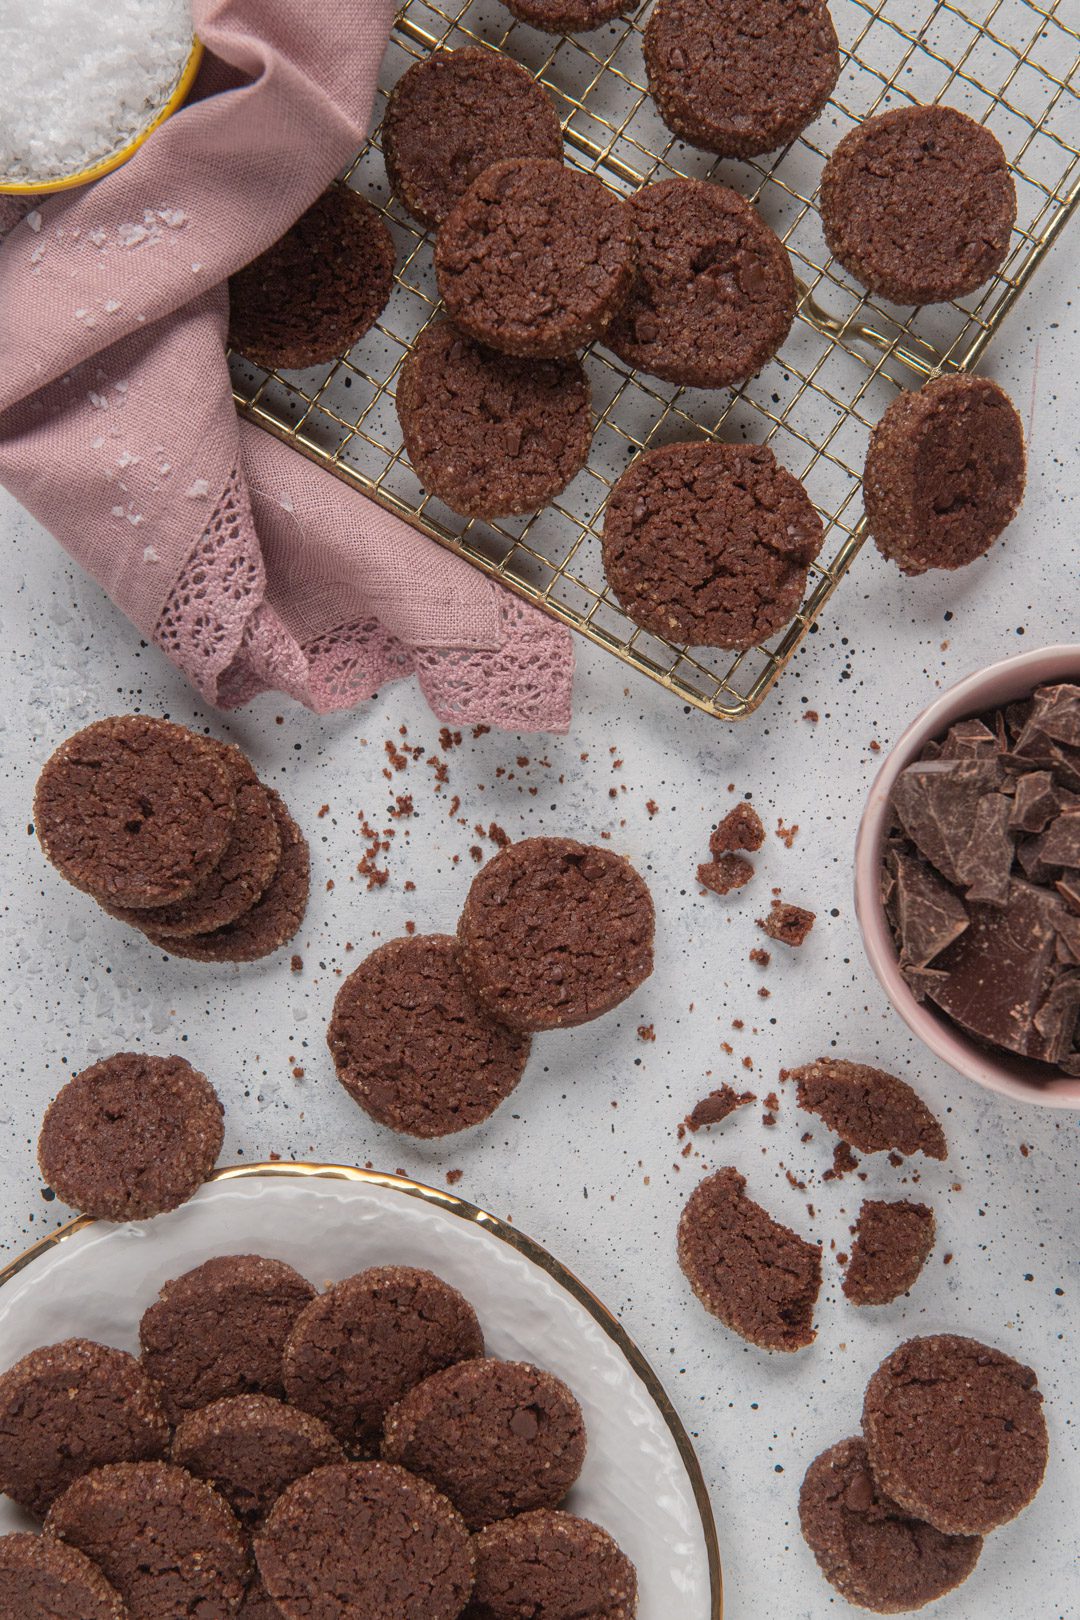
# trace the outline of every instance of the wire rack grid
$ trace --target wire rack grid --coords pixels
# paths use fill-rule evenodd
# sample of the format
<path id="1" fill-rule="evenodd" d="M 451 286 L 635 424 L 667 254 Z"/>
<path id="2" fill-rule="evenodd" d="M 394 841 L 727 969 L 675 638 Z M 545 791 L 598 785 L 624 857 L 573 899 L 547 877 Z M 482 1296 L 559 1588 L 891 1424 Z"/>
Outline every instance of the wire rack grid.
<path id="1" fill-rule="evenodd" d="M 844 62 L 835 93 L 821 116 L 785 150 L 764 161 L 717 160 L 670 136 L 646 90 L 640 37 L 650 6 L 592 33 L 561 39 L 516 23 L 498 0 L 407 0 L 397 18 L 381 74 L 380 103 L 406 67 L 435 49 L 471 44 L 506 51 L 535 74 L 554 99 L 562 118 L 567 158 L 626 196 L 643 183 L 677 175 L 717 179 L 747 195 L 789 248 L 799 287 L 798 315 L 780 355 L 736 391 L 683 389 L 627 369 L 598 344 L 586 356 L 597 430 L 588 466 L 550 507 L 528 517 L 490 522 L 463 519 L 422 489 L 404 454 L 394 403 L 397 375 L 410 346 L 438 309 L 430 240 L 389 195 L 377 129 L 343 176 L 381 208 L 394 235 L 399 257 L 395 293 L 381 320 L 349 354 L 304 373 L 268 373 L 233 355 L 234 388 L 239 410 L 398 515 L 699 709 L 729 721 L 749 716 L 773 685 L 851 565 L 868 533 L 860 502 L 861 471 L 870 430 L 896 392 L 942 371 L 972 369 L 1080 200 L 1080 31 L 1057 0 L 830 0 Z M 605 587 L 599 544 L 605 501 L 617 477 L 641 450 L 674 440 L 706 437 L 763 441 L 805 483 L 827 530 L 801 609 L 781 635 L 738 656 L 670 644 L 634 626 Z M 1016 181 L 1019 211 L 1008 258 L 989 284 L 966 300 L 905 312 L 870 297 L 827 254 L 815 201 L 823 160 L 848 128 L 889 105 L 946 101 L 986 124 L 1003 144 Z"/>

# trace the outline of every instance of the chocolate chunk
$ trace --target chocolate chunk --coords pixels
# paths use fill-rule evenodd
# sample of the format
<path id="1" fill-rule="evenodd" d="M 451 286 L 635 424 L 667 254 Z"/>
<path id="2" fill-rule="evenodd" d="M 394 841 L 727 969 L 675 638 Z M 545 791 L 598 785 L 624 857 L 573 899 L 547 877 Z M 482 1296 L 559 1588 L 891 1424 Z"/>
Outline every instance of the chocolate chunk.
<path id="1" fill-rule="evenodd" d="M 893 874 L 895 888 L 891 897 L 902 942 L 901 966 L 923 968 L 959 937 L 968 926 L 967 911 L 959 898 L 931 867 L 905 853 L 890 851 L 888 868 Z"/>
<path id="2" fill-rule="evenodd" d="M 940 757 L 944 759 L 976 758 L 994 754 L 999 750 L 996 735 L 980 719 L 970 719 L 955 723 L 949 730 L 941 747 Z"/>
<path id="3" fill-rule="evenodd" d="M 979 799 L 999 786 L 1002 772 L 996 760 L 940 760 L 920 761 L 906 768 L 899 776 L 893 794 L 893 807 L 902 827 L 918 850 L 949 882 L 963 884 L 962 867 L 966 855 Z"/>
<path id="4" fill-rule="evenodd" d="M 1063 972 L 1055 980 L 1046 998 L 1033 1017 L 1033 1026 L 1043 1045 L 1044 1061 L 1059 1063 L 1074 1045 L 1080 1008 L 1080 974 Z"/>
<path id="5" fill-rule="evenodd" d="M 731 1113 L 741 1107 L 756 1101 L 756 1095 L 748 1091 L 739 1094 L 731 1086 L 725 1084 L 697 1102 L 685 1123 L 695 1131 L 705 1126 L 722 1122 Z"/>
<path id="6" fill-rule="evenodd" d="M 968 845 L 961 859 L 960 867 L 968 901 L 1004 906 L 1008 900 L 1014 845 L 1009 829 L 1011 802 L 1006 795 L 996 792 L 983 795 L 977 802 Z"/>
<path id="7" fill-rule="evenodd" d="M 1048 771 L 1027 772 L 1017 778 L 1008 827 L 1014 831 L 1034 834 L 1041 833 L 1060 810 L 1060 798 L 1055 790 L 1052 773 Z"/>
<path id="8" fill-rule="evenodd" d="M 845 1296 L 857 1305 L 883 1305 L 912 1288 L 934 1244 L 935 1226 L 933 1211 L 926 1205 L 902 1200 L 893 1202 L 866 1199 L 859 1210 L 850 1259 L 842 1285 Z"/>
<path id="9" fill-rule="evenodd" d="M 1080 868 L 1080 814 L 1070 812 L 1056 817 L 1047 828 L 1043 838 L 1040 854 L 1042 863 L 1047 866 L 1058 867 Z"/>
<path id="10" fill-rule="evenodd" d="M 1080 688 L 1074 685 L 1063 685 L 1042 687 L 1036 695 L 1031 720 L 1044 735 L 1071 748 L 1080 748 Z"/>

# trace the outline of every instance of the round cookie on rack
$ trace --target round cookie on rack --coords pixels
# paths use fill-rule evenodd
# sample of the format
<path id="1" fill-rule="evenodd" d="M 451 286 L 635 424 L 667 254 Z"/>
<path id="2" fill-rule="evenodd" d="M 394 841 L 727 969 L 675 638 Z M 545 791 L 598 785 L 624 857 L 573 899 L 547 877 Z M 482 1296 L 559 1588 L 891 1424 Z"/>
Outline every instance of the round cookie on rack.
<path id="1" fill-rule="evenodd" d="M 543 1615 L 546 1620 L 574 1620 L 583 1615 L 592 1620 L 633 1620 L 637 1612 L 637 1576 L 633 1565 L 608 1533 L 590 1521 L 563 1512 L 541 1509 L 490 1525 L 474 1537 L 476 1571 L 473 1603 L 466 1610 L 463 1620 L 521 1620 L 522 1615 Z"/>
<path id="2" fill-rule="evenodd" d="M 425 1138 L 441 1137 L 467 1128 L 487 1118 L 517 1085 L 529 1056 L 530 1039 L 496 1022 L 470 991 L 461 972 L 457 942 L 452 936 L 415 936 L 388 941 L 373 952 L 344 982 L 337 995 L 327 1037 L 341 1084 L 371 1117 L 397 1131 Z"/>
<path id="3" fill-rule="evenodd" d="M 506 846 L 475 876 L 457 927 L 464 978 L 496 1018 L 522 1032 L 576 1026 L 601 1016 L 626 999 L 653 971 L 654 906 L 647 885 L 628 862 L 611 851 L 556 837 L 534 837 Z"/>
<path id="4" fill-rule="evenodd" d="M 508 354 L 547 358 L 567 356 L 600 336 L 629 294 L 635 271 L 633 231 L 627 205 L 595 176 L 552 159 L 522 158 L 498 162 L 483 172 L 447 215 L 435 245 L 435 266 L 439 292 L 453 321 L 475 341 Z"/>
<path id="5" fill-rule="evenodd" d="M 637 0 L 504 0 L 508 10 L 518 19 L 546 32 L 557 33 L 586 32 L 633 9 Z"/>
<path id="6" fill-rule="evenodd" d="M 229 279 L 229 343 L 249 360 L 267 369 L 300 369 L 329 361 L 353 346 L 377 320 L 391 297 L 396 256 L 392 237 L 375 207 L 345 184 L 337 182 L 321 195 L 280 240 Z"/>
<path id="7" fill-rule="evenodd" d="M 769 153 L 793 140 L 823 110 L 840 74 L 838 39 L 825 0 L 658 0 L 645 27 L 643 43 L 649 89 L 662 119 L 673 133 L 695 146 L 730 158 Z"/>
<path id="8" fill-rule="evenodd" d="M 1022 421 L 1007 394 L 995 383 L 981 376 L 941 376 L 894 400 L 873 430 L 865 464 L 863 484 L 867 520 L 878 550 L 912 576 L 933 568 L 957 570 L 984 554 L 1017 514 L 1023 496 L 1026 474 L 1026 456 Z"/>
<path id="9" fill-rule="evenodd" d="M 587 462 L 593 434 L 589 382 L 577 359 L 531 361 L 498 354 L 474 342 L 443 319 L 424 329 L 403 366 L 397 392 L 397 410 L 408 457 L 423 487 L 465 517 L 495 518 L 539 510 L 566 487 Z"/>
<path id="10" fill-rule="evenodd" d="M 0 1613 L 14 1620 L 47 1620 L 56 1615 L 78 1616 L 78 1620 L 130 1620 L 119 1595 L 94 1563 L 79 1551 L 49 1537 L 23 1532 L 0 1537 Z"/>
<path id="11" fill-rule="evenodd" d="M 488 48 L 466 47 L 438 51 L 411 66 L 391 91 L 382 125 L 382 143 L 390 186 L 408 212 L 427 228 L 436 228 L 475 179 L 492 163 L 519 156 L 562 158 L 562 135 L 558 115 L 549 95 L 527 70 L 511 59 Z"/>
<path id="12" fill-rule="evenodd" d="M 934 105 L 897 108 L 864 121 L 842 139 L 825 164 L 820 187 L 821 220 L 828 248 L 867 290 L 903 306 L 948 301 L 977 290 L 1002 265 L 1008 250 L 1017 207 L 1015 187 L 1004 152 L 992 131 L 950 106 Z"/>
<path id="13" fill-rule="evenodd" d="M 748 202 L 729 188 L 702 181 L 677 178 L 643 186 L 628 202 L 637 246 L 638 274 L 629 301 L 609 326 L 603 341 L 624 363 L 676 384 L 702 388 L 731 386 L 752 377 L 781 348 L 795 315 L 796 286 L 787 249 Z"/>
<path id="14" fill-rule="evenodd" d="M 638 456 L 618 480 L 608 501 L 603 528 L 603 559 L 606 576 L 622 608 L 644 629 L 677 643 L 744 651 L 789 623 L 805 596 L 809 566 L 822 545 L 823 525 L 804 488 L 764 446 L 686 441 L 656 448 Z"/>

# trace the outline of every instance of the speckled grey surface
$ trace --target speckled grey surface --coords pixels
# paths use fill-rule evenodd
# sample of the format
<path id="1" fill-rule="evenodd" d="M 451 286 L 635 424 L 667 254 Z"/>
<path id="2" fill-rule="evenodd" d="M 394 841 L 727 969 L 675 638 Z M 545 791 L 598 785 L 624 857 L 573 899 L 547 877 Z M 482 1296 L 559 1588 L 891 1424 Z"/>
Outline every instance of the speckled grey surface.
<path id="1" fill-rule="evenodd" d="M 2 1253 L 7 1259 L 67 1217 L 43 1192 L 32 1152 L 41 1113 L 68 1073 L 119 1047 L 180 1051 L 213 1079 L 227 1106 L 226 1160 L 293 1157 L 375 1164 L 439 1184 L 460 1168 L 460 1193 L 512 1219 L 551 1248 L 616 1311 L 662 1375 L 698 1444 L 720 1527 L 729 1620 L 814 1620 L 846 1609 L 819 1577 L 797 1531 L 796 1500 L 803 1469 L 819 1450 L 855 1430 L 865 1377 L 908 1334 L 949 1329 L 984 1337 L 1036 1366 L 1048 1401 L 1052 1460 L 1044 1489 L 1025 1516 L 990 1539 L 973 1580 L 934 1611 L 953 1620 L 1055 1620 L 1080 1614 L 1074 1507 L 1080 1496 L 1077 1370 L 1080 1121 L 1073 1114 L 1013 1106 L 960 1080 L 920 1049 L 888 1007 L 862 958 L 851 899 L 851 857 L 860 805 L 882 751 L 941 686 L 996 658 L 1075 635 L 1078 567 L 1074 442 L 1078 411 L 1073 233 L 1012 317 L 986 368 L 1015 394 L 1031 435 L 1031 481 L 1025 509 L 1004 542 L 962 576 L 906 581 L 867 548 L 798 660 L 756 718 L 733 730 L 691 713 L 596 650 L 580 648 L 573 735 L 561 741 L 488 735 L 447 751 L 412 685 L 390 687 L 362 711 L 322 720 L 268 697 L 234 717 L 211 714 L 32 521 L 0 496 L 6 689 L 2 713 L 4 1081 L 0 1107 Z M 472 828 L 495 821 L 512 836 L 542 831 L 611 839 L 649 878 L 658 908 L 657 972 L 624 1008 L 592 1026 L 539 1039 L 523 1084 L 491 1122 L 444 1144 L 413 1144 L 371 1124 L 336 1083 L 323 1034 L 339 978 L 375 943 L 404 929 L 449 930 L 475 868 L 469 846 L 495 847 Z M 313 843 L 313 897 L 292 973 L 289 948 L 264 964 L 225 970 L 166 960 L 59 880 L 28 831 L 38 765 L 60 739 L 93 717 L 133 709 L 171 716 L 240 743 L 293 809 Z M 684 1197 L 706 1168 L 734 1162 L 769 1209 L 827 1248 L 817 1345 L 795 1357 L 771 1357 L 746 1346 L 700 1310 L 675 1265 L 674 1229 Z M 822 1183 L 832 1140 L 783 1093 L 776 1127 L 763 1128 L 760 1107 L 743 1110 L 681 1155 L 675 1127 L 699 1096 L 723 1079 L 769 1093 L 781 1068 L 829 1052 L 865 1059 L 910 1078 L 942 1114 L 952 1149 L 948 1164 L 898 1169 L 867 1160 L 868 1180 Z M 923 1197 L 937 1210 L 938 1245 L 911 1297 L 861 1314 L 843 1300 L 831 1245 L 843 1249 L 862 1195 Z M 699 893 L 693 874 L 732 783 L 758 805 L 771 832 L 752 887 L 726 900 Z M 771 885 L 818 910 L 819 924 L 801 953 L 776 946 L 766 973 L 747 961 Z M 369 891 L 359 874 L 361 812 L 379 829 L 393 828 L 386 886 Z M 422 760 L 387 782 L 385 745 L 401 728 L 449 768 L 445 787 Z M 394 821 L 386 812 L 399 792 L 413 795 L 415 817 Z M 779 816 L 800 827 L 790 851 L 772 834 Z M 456 794 L 464 827 L 447 814 Z"/>

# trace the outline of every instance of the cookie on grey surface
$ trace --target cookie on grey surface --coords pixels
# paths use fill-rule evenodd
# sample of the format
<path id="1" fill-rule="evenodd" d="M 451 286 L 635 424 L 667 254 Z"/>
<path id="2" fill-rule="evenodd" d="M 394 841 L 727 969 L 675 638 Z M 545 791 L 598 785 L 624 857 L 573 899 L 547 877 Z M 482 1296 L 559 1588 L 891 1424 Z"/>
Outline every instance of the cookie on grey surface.
<path id="1" fill-rule="evenodd" d="M 533 357 L 566 357 L 601 336 L 628 297 L 635 273 L 634 228 L 626 203 L 593 174 L 544 158 L 515 158 L 496 163 L 482 173 L 450 211 L 440 229 L 435 248 L 435 267 L 440 295 L 454 324 L 477 342 L 504 353 Z"/>
<path id="2" fill-rule="evenodd" d="M 584 1462 L 587 1438 L 581 1408 L 569 1388 L 552 1374 L 526 1363 L 486 1358 L 459 1363 L 431 1376 L 412 1390 L 387 1414 L 381 1456 L 428 1480 L 452 1501 L 472 1530 L 528 1510 L 557 1507 L 577 1480 Z"/>
<path id="3" fill-rule="evenodd" d="M 409 67 L 390 93 L 381 128 L 382 147 L 392 190 L 409 213 L 427 228 L 436 228 L 475 179 L 490 165 L 509 158 L 527 156 L 561 159 L 563 135 L 554 102 L 533 76 L 510 57 L 489 48 L 466 46 L 452 50 L 440 49 Z"/>
<path id="4" fill-rule="evenodd" d="M 820 185 L 820 215 L 828 248 L 866 289 L 900 305 L 917 305 L 945 301 L 976 291 L 1002 265 L 1008 251 L 1017 208 L 1015 185 L 1000 143 L 988 128 L 948 105 L 898 107 L 865 120 L 843 137 L 826 162 Z"/>
<path id="5" fill-rule="evenodd" d="M 637 1613 L 637 1578 L 634 1566 L 606 1531 L 589 1521 L 564 1512 L 537 1510 L 490 1525 L 473 1538 L 476 1564 L 474 1594 L 461 1620 L 608 1620 L 633 1620 Z"/>
<path id="6" fill-rule="evenodd" d="M 864 504 L 870 529 L 879 550 L 909 576 L 932 569 L 958 569 L 983 556 L 1018 513 L 1026 482 L 1026 455 L 1022 421 L 1007 393 L 986 377 L 951 375 L 934 379 L 892 401 L 872 432 L 863 475 Z"/>
<path id="7" fill-rule="evenodd" d="M 563 33 L 589 31 L 633 9 L 636 0 L 504 0 L 506 7 L 516 18 L 546 32 Z"/>
<path id="8" fill-rule="evenodd" d="M 70 883 L 109 904 L 141 909 L 174 903 L 189 896 L 221 860 L 232 834 L 237 809 L 232 781 L 213 746 L 183 726 L 141 715 L 124 715 L 97 721 L 69 738 L 49 757 L 38 778 L 34 799 L 34 826 L 46 856 Z"/>
<path id="9" fill-rule="evenodd" d="M 157 1387 L 131 1354 L 78 1337 L 35 1349 L 0 1376 L 0 1490 L 38 1518 L 78 1477 L 102 1464 L 160 1458 L 167 1449 L 170 1430 Z"/>
<path id="10" fill-rule="evenodd" d="M 807 588 L 808 569 L 823 542 L 823 524 L 801 483 L 780 464 L 767 446 L 704 441 L 667 444 L 638 455 L 617 481 L 604 512 L 603 561 L 608 582 L 623 609 L 641 627 L 674 643 L 745 650 L 785 627 L 800 608 Z"/>
<path id="11" fill-rule="evenodd" d="M 205 1620 L 230 1620 L 238 1611 L 247 1583 L 249 1564 L 246 1541 L 239 1524 L 225 1500 L 205 1482 L 166 1462 L 113 1463 L 82 1476 L 50 1507 L 45 1533 L 83 1552 L 100 1567 L 129 1610 L 132 1620 L 173 1620 L 190 1616 Z"/>
<path id="12" fill-rule="evenodd" d="M 775 1220 L 745 1195 L 746 1178 L 730 1166 L 708 1175 L 691 1193 L 677 1227 L 679 1264 L 704 1308 L 750 1342 L 766 1350 L 794 1352 L 814 1342 L 813 1314 L 821 1284 L 821 1250 Z"/>
<path id="13" fill-rule="evenodd" d="M 850 1255 L 842 1285 L 844 1295 L 856 1305 L 877 1305 L 889 1303 L 910 1289 L 917 1279 L 933 1247 L 935 1236 L 935 1221 L 932 1209 L 926 1205 L 905 1200 L 891 1201 L 864 1200 L 859 1211 Z"/>
<path id="14" fill-rule="evenodd" d="M 0 1614 L 7 1620 L 92 1620 L 130 1620 L 120 1597 L 97 1566 L 80 1551 L 52 1538 L 32 1533 L 15 1533 L 0 1537 Z"/>
<path id="15" fill-rule="evenodd" d="M 258 1567 L 264 1585 L 286 1620 L 412 1620 L 458 1620 L 473 1585 L 474 1557 L 468 1530 L 453 1506 L 430 1485 L 399 1468 L 380 1462 L 357 1462 L 323 1467 L 292 1484 L 278 1500 L 254 1543 Z"/>
<path id="16" fill-rule="evenodd" d="M 284 1394 L 282 1357 L 288 1336 L 301 1313 L 317 1294 L 314 1286 L 286 1263 L 252 1254 L 217 1256 L 165 1284 L 139 1322 L 143 1366 L 160 1387 L 171 1419 L 177 1422 L 183 1413 L 230 1395 L 261 1393 L 281 1398 Z"/>
<path id="17" fill-rule="evenodd" d="M 297 1320 L 289 1338 L 284 1357 L 285 1388 L 289 1402 L 320 1417 L 349 1451 L 361 1452 L 377 1444 L 386 1413 L 410 1389 L 445 1366 L 483 1355 L 483 1339 L 476 1313 L 462 1294 L 427 1269 L 391 1265 L 371 1268 L 336 1284 L 312 1301 Z"/>
<path id="18" fill-rule="evenodd" d="M 672 132 L 693 145 L 725 157 L 745 157 L 771 152 L 793 140 L 823 110 L 841 71 L 838 41 L 826 0 L 657 0 L 645 27 L 643 45 L 650 93 L 664 122 Z"/>
<path id="19" fill-rule="evenodd" d="M 527 360 L 499 354 L 476 343 L 447 321 L 439 320 L 423 330 L 402 366 L 395 402 L 407 455 L 425 490 L 465 517 L 494 518 L 540 510 L 566 487 L 587 462 L 593 436 L 591 389 L 578 359 Z"/>
<path id="20" fill-rule="evenodd" d="M 462 966 L 468 984 L 494 1016 L 518 1031 L 536 1031 L 577 1025 L 599 1017 L 627 998 L 652 973 L 655 914 L 649 887 L 629 863 L 611 851 L 563 838 L 534 837 L 506 846 L 475 876 L 457 927 Z"/>
<path id="21" fill-rule="evenodd" d="M 909 1512 L 951 1535 L 982 1535 L 1013 1519 L 1033 1499 L 1043 1481 L 1048 1455 L 1047 1427 L 1035 1371 L 1002 1352 L 971 1339 L 950 1333 L 907 1340 L 887 1357 L 872 1376 L 864 1398 L 862 1425 L 871 1467 L 879 1487 Z"/>
<path id="22" fill-rule="evenodd" d="M 45 1180 L 65 1203 L 92 1217 L 113 1221 L 140 1220 L 175 1208 L 194 1194 L 210 1174 L 220 1152 L 224 1134 L 222 1105 L 210 1082 L 181 1057 L 120 1052 L 81 1071 L 64 1086 L 46 1111 L 38 1142 L 38 1162 Z"/>
<path id="23" fill-rule="evenodd" d="M 371 1117 L 397 1131 L 424 1138 L 444 1137 L 486 1119 L 518 1084 L 529 1055 L 531 1039 L 496 1022 L 468 988 L 461 970 L 457 941 L 449 935 L 412 935 L 384 943 L 351 973 L 337 993 L 327 1038 L 341 1085 Z"/>
<path id="24" fill-rule="evenodd" d="M 753 377 L 782 347 L 795 317 L 796 285 L 787 249 L 748 201 L 729 188 L 706 181 L 674 178 L 642 186 L 628 201 L 636 245 L 637 275 L 625 306 L 608 327 L 603 342 L 624 363 L 672 383 L 695 388 L 729 387 Z"/>
<path id="25" fill-rule="evenodd" d="M 829 1448 L 810 1463 L 798 1497 L 801 1532 L 826 1578 L 848 1601 L 880 1614 L 905 1613 L 922 1607 L 955 1588 L 973 1572 L 983 1546 L 982 1537 L 947 1535 L 905 1512 L 880 1489 L 871 1470 L 864 1440 L 852 1437 Z"/>
<path id="26" fill-rule="evenodd" d="M 780 1079 L 796 1081 L 798 1107 L 816 1114 L 849 1145 L 866 1153 L 892 1150 L 908 1156 L 917 1152 L 938 1160 L 947 1159 L 947 1145 L 942 1127 L 927 1105 L 907 1082 L 871 1066 L 837 1058 L 822 1058 L 792 1070 L 781 1070 Z"/>
<path id="27" fill-rule="evenodd" d="M 231 1396 L 185 1414 L 175 1430 L 170 1455 L 173 1462 L 214 1486 L 230 1505 L 242 1524 L 249 1528 L 260 1524 L 284 1489 L 297 1478 L 329 1463 L 345 1460 L 343 1450 L 324 1423 L 309 1413 L 264 1394 Z"/>

